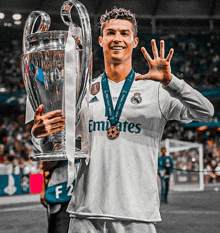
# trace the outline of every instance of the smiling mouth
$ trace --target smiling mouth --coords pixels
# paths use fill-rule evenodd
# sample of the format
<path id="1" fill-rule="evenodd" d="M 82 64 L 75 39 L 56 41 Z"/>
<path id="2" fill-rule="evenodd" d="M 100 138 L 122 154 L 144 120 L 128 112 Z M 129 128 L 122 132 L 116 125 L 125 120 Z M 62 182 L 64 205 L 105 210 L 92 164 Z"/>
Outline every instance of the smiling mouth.
<path id="1" fill-rule="evenodd" d="M 122 50 L 126 48 L 124 47 L 118 46 L 114 46 L 110 48 L 112 49 L 110 50 Z"/>

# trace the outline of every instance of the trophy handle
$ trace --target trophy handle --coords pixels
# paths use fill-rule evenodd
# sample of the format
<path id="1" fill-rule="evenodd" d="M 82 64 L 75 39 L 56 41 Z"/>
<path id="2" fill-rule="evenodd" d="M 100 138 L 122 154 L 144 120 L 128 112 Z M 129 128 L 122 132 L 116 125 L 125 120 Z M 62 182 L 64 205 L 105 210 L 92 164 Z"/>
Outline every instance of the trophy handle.
<path id="1" fill-rule="evenodd" d="M 86 86 L 89 78 L 91 66 L 91 62 L 92 42 L 91 28 L 89 16 L 87 10 L 83 4 L 76 0 L 68 0 L 63 3 L 60 14 L 63 21 L 65 25 L 69 27 L 73 26 L 74 27 L 80 27 L 72 21 L 71 12 L 71 10 L 73 6 L 74 5 L 79 15 L 82 32 L 82 40 L 80 44 L 81 44 L 82 48 L 81 77 L 83 80 L 83 84 L 84 84 L 79 92 L 82 94 L 78 96 L 76 100 L 76 109 L 77 113 L 80 108 L 81 108 L 81 104 L 83 99 L 85 95 Z"/>
<path id="2" fill-rule="evenodd" d="M 50 26 L 51 21 L 50 17 L 46 12 L 40 11 L 34 11 L 30 13 L 26 21 L 23 34 L 23 53 L 24 55 L 27 51 L 27 48 L 26 43 L 27 43 L 26 39 L 29 35 L 33 33 L 34 27 L 38 18 L 41 17 L 41 21 L 39 26 L 36 32 L 36 33 L 45 32 L 43 31 L 48 31 Z"/>

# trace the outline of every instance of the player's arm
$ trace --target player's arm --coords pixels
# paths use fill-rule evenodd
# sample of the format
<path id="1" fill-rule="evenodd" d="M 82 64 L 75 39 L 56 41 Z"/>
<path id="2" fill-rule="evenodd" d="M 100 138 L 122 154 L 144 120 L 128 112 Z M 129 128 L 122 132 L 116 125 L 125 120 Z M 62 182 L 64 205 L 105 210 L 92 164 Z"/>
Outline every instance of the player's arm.
<path id="1" fill-rule="evenodd" d="M 171 82 L 165 87 L 160 86 L 159 93 L 159 100 L 160 108 L 164 117 L 168 120 L 178 120 L 183 122 L 188 123 L 194 120 L 199 121 L 207 121 L 213 116 L 214 112 L 214 108 L 210 101 L 201 94 L 201 93 L 194 89 L 184 81 L 179 79 L 173 75 Z"/>
<path id="2" fill-rule="evenodd" d="M 203 95 L 183 81 L 174 76 L 171 72 L 171 60 L 174 52 L 175 51 L 171 48 L 166 58 L 165 55 L 165 45 L 163 40 L 160 41 L 160 51 L 158 51 L 155 40 L 151 41 L 153 56 L 154 56 L 153 60 L 144 47 L 142 47 L 142 51 L 145 58 L 149 66 L 149 70 L 146 74 L 138 76 L 135 80 L 150 79 L 162 83 L 160 87 L 159 94 L 159 100 L 160 108 L 164 117 L 168 120 L 193 121 L 191 120 L 205 121 L 212 117 L 214 113 L 214 108 L 208 99 L 203 96 Z M 162 89 L 166 90 L 165 93 Z"/>

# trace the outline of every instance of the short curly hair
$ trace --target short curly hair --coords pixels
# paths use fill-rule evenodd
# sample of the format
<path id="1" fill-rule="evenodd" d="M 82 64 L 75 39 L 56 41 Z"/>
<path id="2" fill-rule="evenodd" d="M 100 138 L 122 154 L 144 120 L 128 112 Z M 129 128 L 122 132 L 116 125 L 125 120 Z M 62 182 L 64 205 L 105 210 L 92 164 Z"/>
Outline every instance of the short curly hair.
<path id="1" fill-rule="evenodd" d="M 123 9 L 125 8 L 119 8 L 115 7 L 110 11 L 109 12 L 106 10 L 105 14 L 102 15 L 100 19 L 100 30 L 101 36 L 104 28 L 106 24 L 107 23 L 112 19 L 120 19 L 127 20 L 132 23 L 134 31 L 134 35 L 136 38 L 137 34 L 137 24 L 136 15 L 129 10 Z"/>

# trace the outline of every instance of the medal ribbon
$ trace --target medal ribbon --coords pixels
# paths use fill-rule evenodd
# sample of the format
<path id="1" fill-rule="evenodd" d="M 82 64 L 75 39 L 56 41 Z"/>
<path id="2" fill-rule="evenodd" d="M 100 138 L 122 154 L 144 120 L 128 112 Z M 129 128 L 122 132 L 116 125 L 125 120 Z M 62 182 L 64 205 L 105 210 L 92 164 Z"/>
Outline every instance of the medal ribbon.
<path id="1" fill-rule="evenodd" d="M 114 110 L 113 106 L 112 99 L 109 87 L 108 80 L 108 79 L 105 72 L 104 73 L 101 81 L 103 94 L 105 106 L 106 108 L 106 113 L 110 122 L 111 126 L 115 126 L 118 122 L 120 118 L 125 102 L 131 87 L 135 77 L 135 73 L 133 69 L 132 68 L 129 74 L 126 79 L 121 91 Z"/>

